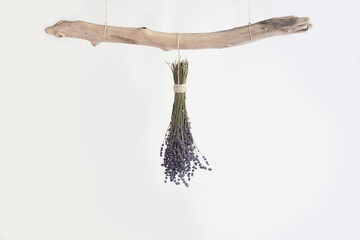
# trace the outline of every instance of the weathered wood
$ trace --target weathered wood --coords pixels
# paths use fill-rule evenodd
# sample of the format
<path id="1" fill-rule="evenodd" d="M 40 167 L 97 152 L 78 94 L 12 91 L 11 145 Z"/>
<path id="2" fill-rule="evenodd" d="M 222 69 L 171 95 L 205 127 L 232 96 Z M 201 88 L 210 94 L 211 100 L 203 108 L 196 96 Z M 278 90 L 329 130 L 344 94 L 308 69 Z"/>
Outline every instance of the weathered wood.
<path id="1" fill-rule="evenodd" d="M 310 29 L 312 25 L 307 17 L 299 18 L 295 16 L 288 16 L 286 17 L 274 18 L 258 22 L 253 24 L 244 26 L 222 31 L 207 33 L 179 33 L 180 49 L 197 49 L 224 48 L 236 46 L 251 42 L 250 31 L 252 36 L 253 41 L 255 41 L 271 37 L 296 33 L 305 32 Z M 166 51 L 170 50 L 177 49 L 177 33 L 167 33 L 150 30 L 145 27 L 137 28 L 117 27 L 100 25 L 82 21 L 61 21 L 45 29 L 46 33 L 51 34 L 57 37 L 69 37 L 82 39 L 90 41 L 94 47 L 105 40 L 107 42 L 134 44 L 156 47 Z"/>

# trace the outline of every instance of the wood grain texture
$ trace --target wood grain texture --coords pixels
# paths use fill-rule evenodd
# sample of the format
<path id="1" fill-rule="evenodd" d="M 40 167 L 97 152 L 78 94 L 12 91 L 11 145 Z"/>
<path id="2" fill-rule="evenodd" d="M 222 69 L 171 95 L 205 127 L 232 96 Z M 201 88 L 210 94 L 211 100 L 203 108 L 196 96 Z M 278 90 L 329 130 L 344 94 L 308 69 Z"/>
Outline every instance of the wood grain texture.
<path id="1" fill-rule="evenodd" d="M 263 39 L 276 36 L 305 32 L 309 30 L 312 26 L 307 17 L 286 16 L 286 17 L 273 18 L 255 23 L 250 25 L 243 26 L 221 31 L 206 33 L 179 33 L 180 49 L 196 49 L 227 48 L 246 44 L 251 42 L 249 31 L 250 28 L 253 40 L 256 41 Z M 82 21 L 61 21 L 45 29 L 46 33 L 51 34 L 57 37 L 68 37 L 88 40 L 95 46 L 104 41 L 108 42 L 132 44 L 142 45 L 156 47 L 166 51 L 177 49 L 177 33 L 166 33 L 151 30 L 145 27 L 136 28 L 105 26 Z"/>

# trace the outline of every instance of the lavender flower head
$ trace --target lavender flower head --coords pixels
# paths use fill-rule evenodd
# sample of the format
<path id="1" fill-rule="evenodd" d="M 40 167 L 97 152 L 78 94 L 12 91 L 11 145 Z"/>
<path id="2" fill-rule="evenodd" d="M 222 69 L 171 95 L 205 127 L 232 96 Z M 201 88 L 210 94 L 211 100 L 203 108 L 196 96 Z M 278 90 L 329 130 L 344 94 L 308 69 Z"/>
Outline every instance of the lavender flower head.
<path id="1" fill-rule="evenodd" d="M 185 92 L 176 92 L 173 107 L 171 118 L 171 121 L 165 135 L 165 138 L 160 150 L 160 156 L 163 157 L 163 162 L 161 166 L 165 167 L 165 184 L 167 181 L 174 182 L 177 186 L 182 182 L 187 187 L 189 186 L 189 182 L 194 175 L 194 170 L 201 169 L 211 171 L 212 169 L 208 167 L 209 164 L 205 156 L 202 155 L 195 142 L 191 133 L 191 128 L 188 116 L 187 114 L 185 102 L 186 98 Z M 170 65 L 171 71 L 172 69 L 175 84 L 186 84 L 186 80 L 188 71 L 188 60 L 184 60 L 179 62 L 175 62 Z M 203 162 L 207 165 L 205 166 L 202 162 Z"/>

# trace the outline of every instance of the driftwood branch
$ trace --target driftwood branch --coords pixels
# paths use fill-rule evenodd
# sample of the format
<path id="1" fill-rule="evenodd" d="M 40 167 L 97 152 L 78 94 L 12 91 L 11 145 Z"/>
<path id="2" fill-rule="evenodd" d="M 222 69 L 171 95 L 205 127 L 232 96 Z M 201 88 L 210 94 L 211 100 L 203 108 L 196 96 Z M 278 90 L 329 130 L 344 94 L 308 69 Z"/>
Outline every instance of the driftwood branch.
<path id="1" fill-rule="evenodd" d="M 236 46 L 251 42 L 250 31 L 251 31 L 252 40 L 255 41 L 275 36 L 286 35 L 296 33 L 305 32 L 310 29 L 312 25 L 307 17 L 301 18 L 294 16 L 288 16 L 286 17 L 274 18 L 258 22 L 253 24 L 244 26 L 222 31 L 207 33 L 179 33 L 180 49 L 197 49 L 220 48 L 224 48 Z M 167 33 L 150 30 L 145 27 L 137 28 L 117 27 L 100 25 L 82 21 L 61 21 L 45 29 L 46 33 L 51 34 L 57 37 L 67 37 L 83 39 L 90 41 L 94 47 L 104 41 L 108 42 L 134 44 L 156 47 L 166 51 L 170 50 L 177 49 L 177 33 Z"/>

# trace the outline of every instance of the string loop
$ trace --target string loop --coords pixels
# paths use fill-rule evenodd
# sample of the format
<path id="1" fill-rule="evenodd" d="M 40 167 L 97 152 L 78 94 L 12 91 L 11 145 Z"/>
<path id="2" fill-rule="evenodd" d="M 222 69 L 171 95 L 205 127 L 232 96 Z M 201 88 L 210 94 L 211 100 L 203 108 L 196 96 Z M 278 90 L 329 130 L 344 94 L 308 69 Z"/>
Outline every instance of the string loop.
<path id="1" fill-rule="evenodd" d="M 180 35 L 178 31 L 177 36 L 177 43 L 178 59 L 177 74 L 178 86 L 180 82 L 180 63 L 181 59 L 180 52 Z"/>
<path id="2" fill-rule="evenodd" d="M 248 0 L 248 29 L 251 42 L 253 42 L 253 40 L 251 28 L 251 24 L 250 9 L 250 0 Z"/>
<path id="3" fill-rule="evenodd" d="M 180 64 L 181 60 L 180 49 L 180 35 L 178 31 L 177 36 L 177 47 L 178 55 L 177 72 L 177 84 L 174 85 L 174 92 L 177 93 L 185 93 L 186 91 L 186 84 L 180 84 Z"/>
<path id="4" fill-rule="evenodd" d="M 105 21 L 104 25 L 103 38 L 103 42 L 106 42 L 106 36 L 108 24 L 108 13 L 107 0 L 105 0 Z"/>

